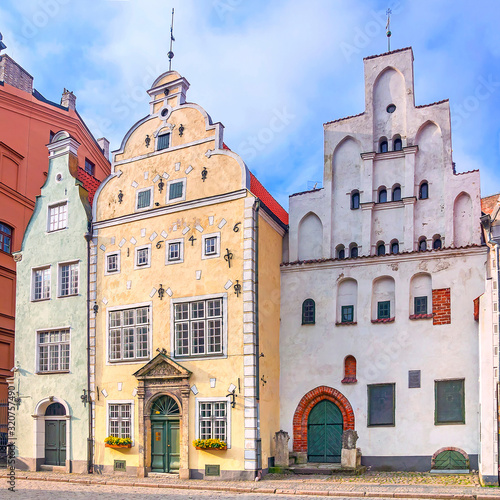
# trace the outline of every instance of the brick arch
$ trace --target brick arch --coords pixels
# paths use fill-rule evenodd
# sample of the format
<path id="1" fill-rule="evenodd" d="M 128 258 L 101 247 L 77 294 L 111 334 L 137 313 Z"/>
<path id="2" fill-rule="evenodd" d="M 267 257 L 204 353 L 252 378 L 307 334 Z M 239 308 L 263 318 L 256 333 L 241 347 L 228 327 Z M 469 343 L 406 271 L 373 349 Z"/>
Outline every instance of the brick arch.
<path id="1" fill-rule="evenodd" d="M 355 419 L 353 410 L 349 402 L 345 396 L 335 389 L 325 386 L 319 386 L 306 394 L 299 403 L 295 412 L 293 420 L 293 451 L 302 452 L 307 452 L 307 425 L 309 413 L 316 404 L 323 400 L 328 400 L 334 403 L 340 409 L 343 419 L 343 430 L 355 430 Z"/>

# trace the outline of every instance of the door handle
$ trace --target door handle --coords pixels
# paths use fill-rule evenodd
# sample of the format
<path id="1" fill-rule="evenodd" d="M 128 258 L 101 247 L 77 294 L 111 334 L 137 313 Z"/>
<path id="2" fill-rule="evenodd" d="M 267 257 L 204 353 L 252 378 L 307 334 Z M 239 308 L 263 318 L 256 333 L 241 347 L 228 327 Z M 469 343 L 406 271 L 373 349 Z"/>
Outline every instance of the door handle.
<path id="1" fill-rule="evenodd" d="M 170 444 L 168 444 L 167 447 L 170 447 Z"/>

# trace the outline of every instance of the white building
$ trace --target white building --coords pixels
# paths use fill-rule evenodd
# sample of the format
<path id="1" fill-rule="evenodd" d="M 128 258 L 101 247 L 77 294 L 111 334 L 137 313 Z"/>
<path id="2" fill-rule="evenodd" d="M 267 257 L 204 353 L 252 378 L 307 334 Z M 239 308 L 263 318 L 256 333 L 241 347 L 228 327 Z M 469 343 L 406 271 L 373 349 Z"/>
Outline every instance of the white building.
<path id="1" fill-rule="evenodd" d="M 364 113 L 324 124 L 324 188 L 290 196 L 289 247 L 282 266 L 280 356 L 281 427 L 291 434 L 290 446 L 300 460 L 312 462 L 340 462 L 342 430 L 356 429 L 363 464 L 378 468 L 425 471 L 432 468 L 477 469 L 480 454 L 479 353 L 479 328 L 474 316 L 474 300 L 484 292 L 484 277 L 487 249 L 481 242 L 480 218 L 481 208 L 479 171 L 456 174 L 452 160 L 450 113 L 448 100 L 416 107 L 414 96 L 413 55 L 411 47 L 364 59 L 366 107 Z M 493 454 L 483 457 L 481 473 L 487 481 L 497 481 Z"/>

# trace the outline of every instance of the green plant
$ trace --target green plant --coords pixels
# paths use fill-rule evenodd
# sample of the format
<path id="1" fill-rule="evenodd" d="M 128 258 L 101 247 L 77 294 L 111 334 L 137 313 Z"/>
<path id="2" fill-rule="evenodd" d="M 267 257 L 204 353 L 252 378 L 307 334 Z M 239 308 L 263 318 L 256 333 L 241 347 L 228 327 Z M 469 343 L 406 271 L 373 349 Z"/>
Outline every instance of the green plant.
<path id="1" fill-rule="evenodd" d="M 109 436 L 104 440 L 106 444 L 111 445 L 131 445 L 133 441 L 129 438 L 120 438 L 116 436 Z"/>
<path id="2" fill-rule="evenodd" d="M 219 439 L 197 439 L 193 441 L 193 445 L 197 448 L 208 449 L 226 449 L 227 447 L 227 443 Z"/>

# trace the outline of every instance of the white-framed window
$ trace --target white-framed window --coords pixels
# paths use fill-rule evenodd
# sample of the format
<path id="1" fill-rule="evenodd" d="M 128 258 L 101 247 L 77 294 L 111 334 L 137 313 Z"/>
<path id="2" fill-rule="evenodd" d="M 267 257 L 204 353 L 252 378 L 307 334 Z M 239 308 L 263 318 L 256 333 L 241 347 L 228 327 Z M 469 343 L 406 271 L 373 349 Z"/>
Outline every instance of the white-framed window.
<path id="1" fill-rule="evenodd" d="M 153 205 L 153 187 L 147 187 L 149 188 L 138 189 L 136 192 L 136 210 L 143 210 L 151 208 Z"/>
<path id="2" fill-rule="evenodd" d="M 68 216 L 67 201 L 52 205 L 48 207 L 48 226 L 47 231 L 51 232 L 63 229 L 67 227 Z"/>
<path id="3" fill-rule="evenodd" d="M 186 198 L 186 178 L 179 179 L 173 180 L 167 182 L 167 186 L 166 201 L 168 203 L 173 202 L 184 201 Z"/>
<path id="4" fill-rule="evenodd" d="M 196 439 L 219 439 L 226 442 L 228 449 L 231 445 L 231 408 L 229 398 L 196 398 Z"/>
<path id="5" fill-rule="evenodd" d="M 178 239 L 166 240 L 166 256 L 165 263 L 166 265 L 178 263 L 182 263 L 184 256 L 184 238 Z"/>
<path id="6" fill-rule="evenodd" d="M 105 275 L 114 274 L 119 273 L 120 271 L 121 251 L 112 251 L 114 252 L 109 252 L 105 254 Z"/>
<path id="7" fill-rule="evenodd" d="M 202 235 L 202 259 L 206 259 L 218 257 L 220 256 L 220 233 L 213 233 L 211 234 Z"/>
<path id="8" fill-rule="evenodd" d="M 135 254 L 134 269 L 138 269 L 150 267 L 151 263 L 151 243 L 146 245 L 140 246 L 135 248 Z"/>
<path id="9" fill-rule="evenodd" d="M 218 357 L 226 354 L 227 338 L 227 295 L 222 296 L 212 296 L 196 297 L 185 299 L 176 299 L 172 301 L 172 330 L 174 334 L 174 341 L 173 350 L 176 357 Z"/>
<path id="10" fill-rule="evenodd" d="M 49 266 L 35 269 L 32 270 L 32 291 L 31 300 L 34 301 L 50 299 L 51 271 L 51 267 Z"/>
<path id="11" fill-rule="evenodd" d="M 106 401 L 107 411 L 107 436 L 113 436 L 121 438 L 130 438 L 133 444 L 134 434 L 134 400 L 113 400 L 111 401 Z"/>
<path id="12" fill-rule="evenodd" d="M 59 297 L 75 295 L 79 294 L 79 262 L 70 262 L 66 263 L 59 263 L 58 275 L 59 281 Z"/>
<path id="13" fill-rule="evenodd" d="M 46 331 L 37 331 L 37 373 L 62 372 L 67 372 L 70 368 L 70 328 Z"/>
<path id="14" fill-rule="evenodd" d="M 150 353 L 151 311 L 150 305 L 143 304 L 138 307 L 116 308 L 108 309 L 107 323 L 108 337 L 108 361 L 113 362 L 141 360 L 150 358 Z"/>

